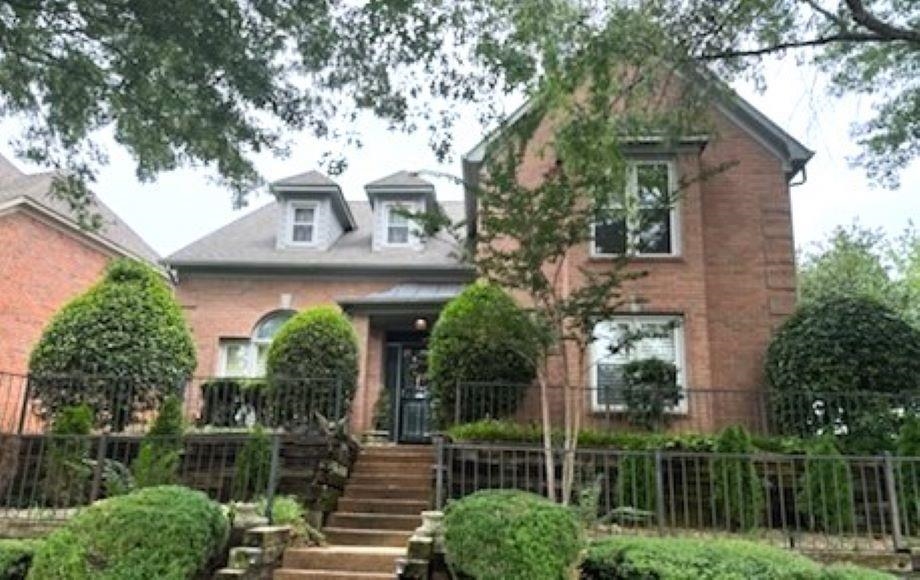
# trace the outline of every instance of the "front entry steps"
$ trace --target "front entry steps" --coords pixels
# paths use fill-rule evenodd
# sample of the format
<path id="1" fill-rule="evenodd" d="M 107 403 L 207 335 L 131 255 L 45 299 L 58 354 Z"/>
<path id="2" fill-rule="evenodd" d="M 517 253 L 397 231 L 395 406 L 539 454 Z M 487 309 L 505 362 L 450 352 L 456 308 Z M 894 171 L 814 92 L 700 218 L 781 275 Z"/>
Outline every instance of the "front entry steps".
<path id="1" fill-rule="evenodd" d="M 365 447 L 360 453 L 346 485 L 344 495 L 339 499 L 337 511 L 332 514 L 323 530 L 328 545 L 322 547 L 290 548 L 285 551 L 282 567 L 275 571 L 274 580 L 393 580 L 396 559 L 406 556 L 406 547 L 411 534 L 421 523 L 421 512 L 429 508 L 431 497 L 432 448 L 428 446 L 395 446 Z"/>

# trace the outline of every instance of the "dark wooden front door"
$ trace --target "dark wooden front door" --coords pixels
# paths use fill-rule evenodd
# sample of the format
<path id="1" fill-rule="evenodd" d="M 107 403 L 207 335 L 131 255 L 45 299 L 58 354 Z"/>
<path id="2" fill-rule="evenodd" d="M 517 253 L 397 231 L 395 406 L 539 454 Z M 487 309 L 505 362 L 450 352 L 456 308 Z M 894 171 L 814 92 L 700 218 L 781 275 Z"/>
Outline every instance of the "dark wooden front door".
<path id="1" fill-rule="evenodd" d="M 388 341 L 386 353 L 386 385 L 391 398 L 393 413 L 392 419 L 393 437 L 397 442 L 422 443 L 430 440 L 430 399 L 427 380 L 427 349 L 423 340 L 416 339 L 408 341 Z"/>

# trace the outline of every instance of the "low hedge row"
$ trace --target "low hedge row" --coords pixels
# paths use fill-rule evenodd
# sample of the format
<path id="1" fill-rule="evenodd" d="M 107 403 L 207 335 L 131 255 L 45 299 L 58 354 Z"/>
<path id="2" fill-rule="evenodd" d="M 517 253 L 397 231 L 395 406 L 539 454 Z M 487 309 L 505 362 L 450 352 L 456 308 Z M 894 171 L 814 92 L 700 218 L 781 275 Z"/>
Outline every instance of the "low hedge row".
<path id="1" fill-rule="evenodd" d="M 805 557 L 790 551 L 742 540 L 720 539 L 656 538 L 622 536 L 615 536 L 596 541 L 589 546 L 582 568 L 582 579 L 587 580 L 772 580 L 780 578 L 798 580 L 895 580 L 892 575 L 854 566 L 836 566 L 824 567 Z"/>

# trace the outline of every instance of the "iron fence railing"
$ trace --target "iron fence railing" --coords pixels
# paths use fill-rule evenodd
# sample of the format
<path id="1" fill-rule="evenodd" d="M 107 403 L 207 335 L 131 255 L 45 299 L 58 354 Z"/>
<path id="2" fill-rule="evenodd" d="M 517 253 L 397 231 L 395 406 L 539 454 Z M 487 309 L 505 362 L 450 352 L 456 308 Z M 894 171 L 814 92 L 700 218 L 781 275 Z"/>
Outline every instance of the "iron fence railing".
<path id="1" fill-rule="evenodd" d="M 584 427 L 610 430 L 633 429 L 699 433 L 714 432 L 730 425 L 742 425 L 752 432 L 767 435 L 811 436 L 824 433 L 847 435 L 858 431 L 878 438 L 895 432 L 906 417 L 920 416 L 920 390 L 899 393 L 814 391 L 804 388 L 795 392 L 782 392 L 763 389 L 739 389 L 687 388 L 677 391 L 633 390 L 625 394 L 612 387 L 565 387 L 554 385 L 547 388 L 551 420 L 562 413 L 564 396 L 573 394 L 581 408 Z M 457 383 L 454 388 L 444 390 L 436 402 L 436 415 L 442 428 L 487 419 L 509 420 L 524 423 L 539 423 L 541 419 L 540 389 L 537 385 L 485 382 Z"/>
<path id="2" fill-rule="evenodd" d="M 215 377 L 196 378 L 176 385 L 142 383 L 118 377 L 84 376 L 42 376 L 0 373 L 0 433 L 34 434 L 46 432 L 55 413 L 63 407 L 86 403 L 93 409 L 96 430 L 117 433 L 144 433 L 156 417 L 158 401 L 171 394 L 181 397 L 186 420 L 195 427 L 230 428 L 245 428 L 259 425 L 272 428 L 297 429 L 323 422 L 347 424 L 350 407 L 350 395 L 342 381 L 332 378 L 281 378 L 263 379 Z"/>
<path id="3" fill-rule="evenodd" d="M 576 452 L 576 483 L 571 502 L 595 525 L 640 534 L 705 536 L 735 534 L 763 540 L 781 546 L 806 550 L 856 550 L 876 553 L 900 550 L 920 542 L 920 457 L 876 457 L 703 453 L 664 451 L 637 452 L 607 449 L 581 449 Z M 545 450 L 535 445 L 516 446 L 488 444 L 453 443 L 438 438 L 435 448 L 437 459 L 435 507 L 483 489 L 515 489 L 546 495 Z M 561 450 L 554 451 L 557 483 L 561 477 Z"/>

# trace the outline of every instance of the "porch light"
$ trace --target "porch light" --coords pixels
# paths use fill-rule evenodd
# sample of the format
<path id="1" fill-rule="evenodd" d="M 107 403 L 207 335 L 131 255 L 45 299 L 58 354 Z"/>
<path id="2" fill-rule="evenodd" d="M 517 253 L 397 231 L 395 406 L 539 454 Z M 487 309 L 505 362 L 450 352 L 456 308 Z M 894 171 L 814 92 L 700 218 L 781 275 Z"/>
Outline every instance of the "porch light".
<path id="1" fill-rule="evenodd" d="M 417 318 L 414 322 L 414 326 L 415 330 L 419 331 L 423 331 L 427 330 L 428 324 L 426 318 Z"/>

